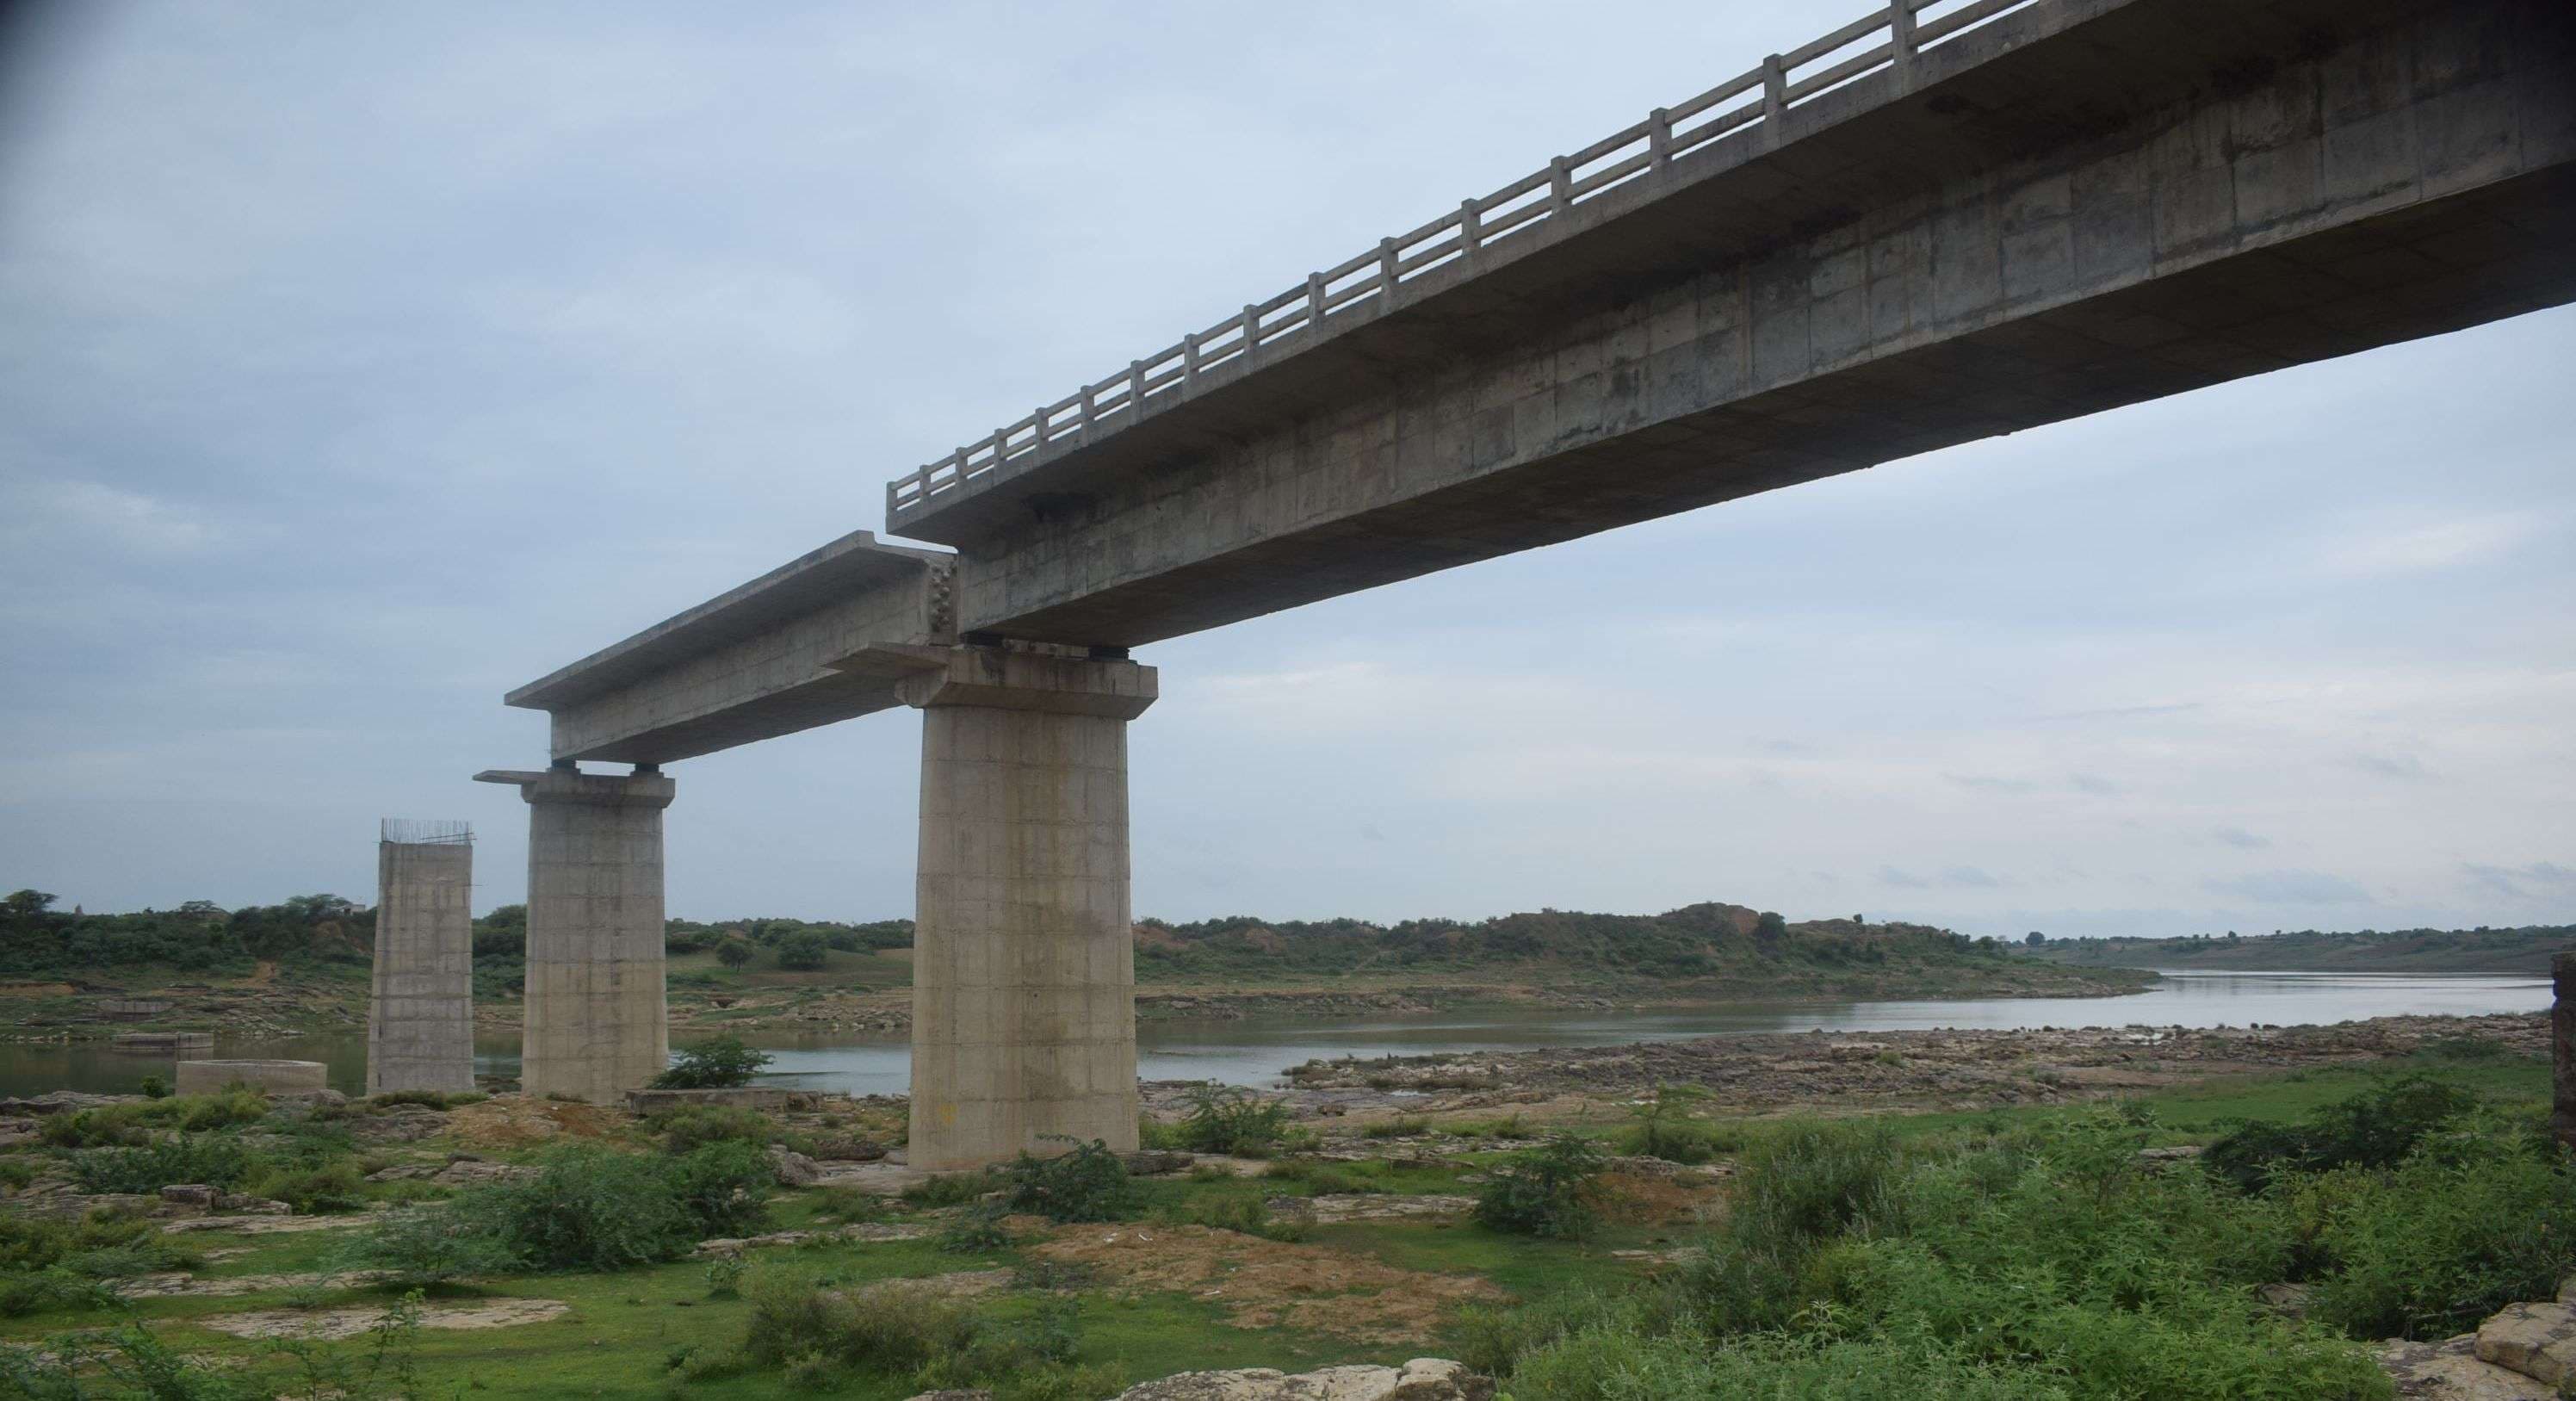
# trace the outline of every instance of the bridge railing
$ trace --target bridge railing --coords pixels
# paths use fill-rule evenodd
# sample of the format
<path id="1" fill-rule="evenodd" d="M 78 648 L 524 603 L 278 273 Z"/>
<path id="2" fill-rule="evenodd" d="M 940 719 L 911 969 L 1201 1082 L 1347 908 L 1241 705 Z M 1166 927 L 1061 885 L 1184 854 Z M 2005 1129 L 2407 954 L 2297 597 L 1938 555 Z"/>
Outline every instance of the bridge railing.
<path id="1" fill-rule="evenodd" d="M 1380 240 L 1376 246 L 1126 366 L 888 485 L 888 526 L 971 483 L 981 483 L 1069 434 L 1088 439 L 1137 421 L 1143 409 L 1192 394 L 1202 373 L 1246 356 L 1301 349 L 1317 340 L 1331 315 L 1370 299 L 1396 300 L 1405 281 L 1539 226 L 1602 192 L 1663 168 L 1676 158 L 1736 131 L 1761 128 L 1802 102 L 1880 70 L 1907 71 L 1917 53 L 2039 0 L 1891 0 L 1886 6 L 1676 105 L 1655 110 L 1645 119 L 1415 229 Z"/>

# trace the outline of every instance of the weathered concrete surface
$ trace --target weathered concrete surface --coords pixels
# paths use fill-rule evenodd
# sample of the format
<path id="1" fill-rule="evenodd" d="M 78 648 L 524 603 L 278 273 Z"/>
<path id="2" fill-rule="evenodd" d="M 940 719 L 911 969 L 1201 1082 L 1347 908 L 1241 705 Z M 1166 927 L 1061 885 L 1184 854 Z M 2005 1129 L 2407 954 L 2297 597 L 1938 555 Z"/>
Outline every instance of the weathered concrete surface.
<path id="1" fill-rule="evenodd" d="M 1082 645 L 1135 645 L 1350 591 L 1958 443 L 2553 305 L 2576 297 L 2576 7 L 2536 0 L 2328 3 L 2312 0 L 2058 0 L 2033 6 L 1927 53 L 1912 93 L 1872 77 L 1788 111 L 1776 149 L 1733 136 L 1548 220 L 1515 255 L 1444 268 L 1300 354 L 1226 374 L 1120 431 L 1051 448 L 1047 462 L 972 493 L 961 489 L 901 516 L 894 529 L 960 547 L 960 629 Z"/>
<path id="2" fill-rule="evenodd" d="M 948 641 L 951 557 L 940 552 L 878 544 L 867 531 L 858 531 L 507 695 L 506 704 L 551 712 L 553 758 L 657 764 L 898 706 L 891 682 L 916 668 L 898 654 L 863 655 L 871 646 Z"/>
<path id="3" fill-rule="evenodd" d="M 900 683 L 904 700 L 923 709 L 909 1156 L 914 1168 L 947 1169 L 997 1161 L 1058 1134 L 1132 1151 L 1138 1131 L 1125 729 L 1156 696 L 1156 672 L 1135 664 L 970 647 L 956 651 L 942 669 Z"/>
<path id="4" fill-rule="evenodd" d="M 321 1062 L 293 1060 L 236 1059 L 232 1060 L 189 1060 L 177 1062 L 173 1088 L 180 1094 L 215 1094 L 237 1082 L 273 1093 L 306 1093 L 327 1090 L 327 1066 Z"/>
<path id="5" fill-rule="evenodd" d="M 545 771 L 485 771 L 476 780 L 516 784 L 530 807 L 525 998 L 521 1087 L 525 1096 L 564 1095 L 594 1103 L 615 1103 L 662 1072 L 668 1063 L 664 930 L 663 812 L 675 795 L 673 782 L 656 772 L 613 777 L 553 768 Z"/>
<path id="6" fill-rule="evenodd" d="M 384 842 L 379 847 L 379 891 L 368 1029 L 367 1093 L 405 1090 L 472 1091 L 472 848 L 471 842 Z"/>
<path id="7" fill-rule="evenodd" d="M 2560 953 L 2553 960 L 2553 1005 L 2551 1019 L 2553 1065 L 2553 1128 L 2559 1143 L 2576 1149 L 2576 953 Z"/>

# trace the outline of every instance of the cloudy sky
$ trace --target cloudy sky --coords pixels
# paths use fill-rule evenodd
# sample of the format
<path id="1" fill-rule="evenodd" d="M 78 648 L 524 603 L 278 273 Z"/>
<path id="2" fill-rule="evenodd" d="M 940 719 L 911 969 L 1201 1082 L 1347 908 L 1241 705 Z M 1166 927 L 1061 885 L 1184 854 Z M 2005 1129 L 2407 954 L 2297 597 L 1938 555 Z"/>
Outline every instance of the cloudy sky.
<path id="1" fill-rule="evenodd" d="M 0 888 L 31 884 L 93 909 L 370 891 L 378 816 L 469 817 L 480 829 L 480 905 L 521 895 L 524 809 L 469 773 L 542 760 L 543 717 L 499 706 L 501 692 L 851 529 L 880 526 L 882 483 L 1023 409 L 1820 30 L 1808 3 L 1543 3 L 697 6 L 311 3 L 66 5 L 0 34 Z M 1155 646 L 1165 699 L 1131 731 L 1138 912 L 1394 918 L 1556 906 L 1646 912 L 1706 898 L 2011 934 L 2496 924 L 2576 920 L 2576 314 L 2560 310 L 1945 452 Z M 918 719 L 897 712 L 680 765 L 668 845 L 674 914 L 909 914 Z"/>

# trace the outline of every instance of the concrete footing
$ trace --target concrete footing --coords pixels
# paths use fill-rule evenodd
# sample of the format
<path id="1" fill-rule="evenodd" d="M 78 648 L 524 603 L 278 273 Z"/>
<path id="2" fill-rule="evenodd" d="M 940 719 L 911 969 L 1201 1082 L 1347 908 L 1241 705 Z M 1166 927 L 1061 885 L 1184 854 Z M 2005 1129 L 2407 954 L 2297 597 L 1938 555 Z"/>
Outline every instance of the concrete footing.
<path id="1" fill-rule="evenodd" d="M 898 694 L 924 712 L 916 921 L 909 1161 L 915 1167 L 944 1171 L 1062 1147 L 1055 1135 L 1135 1149 L 1138 1130 L 1125 729 L 1156 696 L 1156 672 L 1135 663 L 978 647 L 958 650 L 943 668 L 898 682 Z"/>
<path id="2" fill-rule="evenodd" d="M 397 824 L 389 821 L 379 848 L 379 896 L 375 936 L 366 1087 L 369 1094 L 406 1090 L 464 1092 L 474 1089 L 472 1059 L 471 834 L 461 823 L 435 841 L 395 840 Z"/>
<path id="3" fill-rule="evenodd" d="M 616 1103 L 667 1068 L 662 810 L 674 799 L 674 784 L 656 771 L 640 769 L 632 776 L 584 774 L 565 768 L 538 772 L 486 771 L 477 780 L 517 784 L 530 808 L 527 951 L 521 1089 L 528 1096 L 561 1095 L 597 1103 Z"/>

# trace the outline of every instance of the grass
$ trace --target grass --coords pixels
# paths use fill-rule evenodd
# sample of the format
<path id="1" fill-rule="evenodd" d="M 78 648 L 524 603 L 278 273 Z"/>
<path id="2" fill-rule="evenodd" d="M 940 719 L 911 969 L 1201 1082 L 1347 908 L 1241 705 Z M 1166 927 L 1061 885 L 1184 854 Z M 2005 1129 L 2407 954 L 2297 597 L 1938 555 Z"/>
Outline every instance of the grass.
<path id="1" fill-rule="evenodd" d="M 710 1298 L 705 1262 L 683 1259 L 614 1272 L 516 1277 L 430 1290 L 430 1305 L 486 1298 L 559 1299 L 571 1307 L 565 1318 L 543 1324 L 470 1332 L 423 1329 L 418 1336 L 420 1394 L 502 1399 L 564 1396 L 782 1398 L 801 1395 L 781 1368 L 754 1369 L 718 1382 L 679 1383 L 664 1363 L 673 1353 L 717 1354 L 739 1343 L 750 1315 L 746 1299 Z M 1136 1381 L 1190 1369 L 1259 1366 L 1298 1370 L 1336 1363 L 1456 1355 L 1474 1341 L 1463 1318 L 1416 1342 L 1375 1347 L 1336 1337 L 1231 1325 L 1226 1301 L 1167 1291 L 1127 1291 L 1096 1281 L 1076 1286 L 1082 1305 L 1077 1365 L 1111 1364 Z M 1308 1228 L 1305 1245 L 1357 1253 L 1406 1270 L 1481 1276 L 1517 1297 L 1537 1298 L 1571 1286 L 1615 1293 L 1638 1279 L 1643 1267 L 1612 1252 L 1688 1240 L 1690 1229 L 1605 1223 L 1583 1242 L 1509 1236 L 1466 1221 L 1410 1219 Z M 1502 1155 L 1483 1152 L 1422 1169 L 1286 1157 L 1261 1177 L 1203 1180 L 1163 1176 L 1138 1183 L 1141 1207 L 1152 1218 L 1250 1221 L 1263 1198 L 1362 1189 L 1408 1193 L 1462 1193 L 1461 1174 L 1484 1170 Z M 2208 1141 L 2234 1120 L 2300 1118 L 2371 1083 L 2369 1071 L 2340 1069 L 2216 1081 L 2139 1097 L 2159 1119 L 2158 1141 Z M 1016 1246 L 953 1254 L 926 1240 L 833 1243 L 751 1252 L 753 1269 L 781 1263 L 842 1288 L 1035 1262 Z M 338 1287 L 303 1300 L 290 1288 L 232 1297 L 136 1301 L 127 1312 L 164 1330 L 178 1351 L 243 1357 L 258 1347 L 193 1325 L 209 1315 L 309 1303 L 382 1307 L 392 1296 L 380 1287 Z M 326 1264 L 344 1231 L 262 1236 L 215 1232 L 181 1238 L 191 1250 L 244 1250 L 204 1271 L 214 1277 L 309 1272 Z M 1873 1118 L 1899 1145 L 1923 1146 L 2065 1122 L 2084 1111 L 2034 1106 L 1981 1113 L 1886 1115 Z M 2546 1099 L 2548 1068 L 2533 1061 L 2433 1055 L 2401 1064 L 2491 1098 L 2529 1104 Z M 1868 1357 L 1853 1352 L 1764 1358 L 1816 1383 L 1815 1395 L 1867 1395 Z M 959 1199 L 995 1188 L 994 1179 L 964 1175 L 915 1201 L 886 1201 L 886 1218 L 936 1228 Z M 114 1321 L 108 1314 L 52 1311 L 0 1322 L 0 1339 L 22 1341 Z M 1785 1140 L 1799 1130 L 1783 1120 L 1699 1121 L 1738 1154 Z M 775 1224 L 801 1227 L 848 1206 L 827 1193 L 804 1190 L 780 1195 Z M 852 1371 L 834 1381 L 832 1393 L 873 1401 L 912 1396 L 910 1379 Z M 978 1300 L 977 1307 L 1000 1321 L 1032 1317 L 1043 1303 L 1038 1292 L 1013 1288 Z M 1981 1395 L 1954 1364 L 1929 1355 L 1906 1360 L 1924 1379 L 1961 1381 L 1956 1397 Z M 2381 1249 L 2395 1278 L 2418 1272 L 2392 1241 Z"/>

